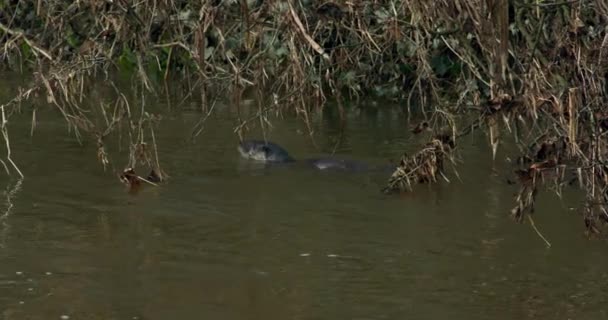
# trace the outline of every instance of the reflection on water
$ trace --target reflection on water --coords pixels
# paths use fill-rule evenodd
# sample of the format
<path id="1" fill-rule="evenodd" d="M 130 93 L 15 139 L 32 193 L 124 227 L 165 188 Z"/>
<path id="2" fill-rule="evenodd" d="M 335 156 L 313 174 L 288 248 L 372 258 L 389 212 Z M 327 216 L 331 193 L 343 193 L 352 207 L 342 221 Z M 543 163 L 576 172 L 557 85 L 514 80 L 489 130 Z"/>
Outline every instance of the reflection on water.
<path id="1" fill-rule="evenodd" d="M 490 164 L 490 153 L 481 139 L 463 141 L 461 175 L 449 184 L 418 187 L 413 194 L 386 197 L 379 192 L 386 178 L 383 173 L 353 174 L 338 172 L 317 172 L 298 166 L 260 168 L 239 160 L 230 117 L 226 114 L 213 118 L 193 144 L 188 139 L 192 126 L 198 121 L 199 113 L 172 115 L 157 132 L 163 166 L 172 178 L 160 188 L 147 188 L 135 196 L 127 194 L 118 181 L 95 162 L 93 146 L 79 144 L 66 132 L 61 119 L 50 114 L 30 139 L 28 121 L 10 123 L 15 157 L 27 177 L 17 193 L 11 193 L 17 183 L 3 178 L 2 212 L 12 203 L 11 213 L 0 218 L 0 307 L 3 319 L 228 319 L 599 319 L 607 317 L 602 293 L 608 283 L 604 243 L 584 239 L 580 218 L 567 209 L 565 204 L 549 193 L 540 196 L 536 222 L 554 246 L 549 250 L 528 226 L 515 224 L 507 217 L 515 190 L 492 171 L 505 169 L 502 159 Z M 391 109 L 351 115 L 341 144 L 335 147 L 339 133 L 331 120 L 317 122 L 316 149 L 306 134 L 296 134 L 298 123 L 292 120 L 276 122 L 270 138 L 286 147 L 297 159 L 335 150 L 338 155 L 379 162 L 398 158 L 403 149 L 412 150 L 418 142 L 406 132 L 407 125 L 401 113 Z"/>

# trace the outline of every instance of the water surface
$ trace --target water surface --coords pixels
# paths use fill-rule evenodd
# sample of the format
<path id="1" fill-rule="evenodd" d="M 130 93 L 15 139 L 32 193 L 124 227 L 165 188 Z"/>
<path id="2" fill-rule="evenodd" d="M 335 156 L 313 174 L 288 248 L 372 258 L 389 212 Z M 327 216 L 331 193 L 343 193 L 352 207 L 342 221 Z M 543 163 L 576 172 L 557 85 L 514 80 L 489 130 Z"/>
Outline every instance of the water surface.
<path id="1" fill-rule="evenodd" d="M 234 110 L 227 106 L 209 120 L 203 133 L 194 140 L 188 139 L 201 114 L 195 110 L 169 113 L 156 133 L 163 167 L 172 178 L 159 188 L 148 188 L 135 195 L 128 194 L 111 171 L 121 169 L 126 160 L 117 156 L 106 172 L 96 160 L 94 143 L 80 145 L 53 110 L 39 109 L 39 123 L 33 137 L 29 137 L 31 113 L 26 108 L 9 123 L 14 157 L 27 177 L 12 197 L 12 210 L 0 220 L 0 307 L 3 319 L 140 319 L 584 319 L 603 319 L 607 312 L 603 293 L 608 285 L 606 243 L 585 239 L 581 218 L 569 208 L 579 199 L 571 192 L 562 200 L 547 192 L 540 195 L 535 221 L 553 246 L 549 250 L 528 225 L 515 224 L 508 216 L 516 189 L 504 183 L 507 165 L 501 148 L 494 163 L 482 135 L 462 142 L 459 177 L 451 175 L 452 183 L 418 187 L 413 194 L 388 196 L 379 193 L 387 178 L 383 173 L 325 173 L 294 167 L 261 170 L 239 158 L 233 133 Z M 293 118 L 275 122 L 269 137 L 287 148 L 297 159 L 332 152 L 341 156 L 383 163 L 422 143 L 410 134 L 406 117 L 396 108 L 349 113 L 349 122 L 343 132 L 331 117 L 315 121 L 315 144 L 305 132 L 305 126 Z M 3 175 L 0 181 L 6 190 L 14 190 L 16 182 Z M 262 133 L 254 131 L 246 134 L 257 139 Z M 6 209 L 5 194 L 0 208 Z"/>

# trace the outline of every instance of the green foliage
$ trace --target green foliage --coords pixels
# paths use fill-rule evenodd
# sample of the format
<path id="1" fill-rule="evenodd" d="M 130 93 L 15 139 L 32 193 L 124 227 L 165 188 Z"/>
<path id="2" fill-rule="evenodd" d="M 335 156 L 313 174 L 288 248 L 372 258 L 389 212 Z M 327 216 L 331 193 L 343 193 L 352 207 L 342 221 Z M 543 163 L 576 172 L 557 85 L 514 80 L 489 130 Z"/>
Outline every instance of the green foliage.
<path id="1" fill-rule="evenodd" d="M 356 90 L 360 90 L 359 82 L 357 80 L 357 72 L 353 70 L 343 72 L 338 79 L 339 79 L 339 83 L 343 86 Z"/>
<path id="2" fill-rule="evenodd" d="M 415 66 L 412 65 L 408 63 L 402 63 L 398 64 L 398 69 L 401 74 L 406 77 L 412 77 L 416 69 Z"/>
<path id="3" fill-rule="evenodd" d="M 30 61 L 33 56 L 32 48 L 25 42 L 22 42 L 20 46 L 20 50 L 22 57 L 23 60 L 26 61 Z"/>
<path id="4" fill-rule="evenodd" d="M 462 70 L 462 66 L 460 62 L 454 59 L 448 54 L 443 53 L 439 53 L 431 58 L 430 64 L 433 69 L 436 75 L 440 77 L 457 77 Z"/>
<path id="5" fill-rule="evenodd" d="M 65 39 L 68 44 L 73 48 L 75 49 L 79 48 L 82 43 L 81 39 L 79 39 L 78 35 L 73 31 L 71 27 L 68 27 L 66 31 L 66 35 Z"/>
<path id="6" fill-rule="evenodd" d="M 118 58 L 118 65 L 120 70 L 129 73 L 134 71 L 137 67 L 137 61 L 136 57 L 134 53 L 129 47 L 125 45 L 123 48 L 122 52 Z"/>

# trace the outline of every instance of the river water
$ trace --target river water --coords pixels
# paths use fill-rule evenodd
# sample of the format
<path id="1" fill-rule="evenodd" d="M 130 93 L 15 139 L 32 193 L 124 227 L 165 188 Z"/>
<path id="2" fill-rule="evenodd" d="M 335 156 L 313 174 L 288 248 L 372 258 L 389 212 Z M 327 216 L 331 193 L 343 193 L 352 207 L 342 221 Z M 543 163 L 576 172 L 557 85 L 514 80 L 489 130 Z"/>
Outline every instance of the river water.
<path id="1" fill-rule="evenodd" d="M 205 130 L 195 140 L 189 139 L 193 127 L 202 115 L 196 110 L 166 112 L 156 135 L 163 169 L 172 176 L 164 185 L 129 195 L 113 173 L 97 163 L 94 143 L 79 144 L 57 113 L 42 105 L 34 135 L 30 137 L 31 110 L 24 103 L 21 115 L 12 116 L 9 126 L 14 158 L 27 178 L 20 183 L 0 174 L 3 193 L 0 209 L 7 213 L 0 218 L 0 319 L 472 319 L 605 319 L 608 313 L 604 295 L 608 284 L 606 242 L 585 238 L 581 218 L 570 208 L 581 200 L 569 192 L 561 199 L 548 191 L 540 194 L 535 217 L 536 224 L 553 246 L 548 249 L 528 224 L 517 224 L 508 217 L 516 188 L 505 183 L 506 155 L 500 147 L 494 163 L 483 135 L 461 141 L 459 176 L 450 175 L 451 183 L 417 187 L 412 194 L 387 196 L 379 193 L 387 178 L 384 173 L 340 173 L 316 172 L 302 167 L 258 168 L 239 158 L 236 147 L 234 107 L 222 106 L 206 123 Z M 315 144 L 301 122 L 293 119 L 275 120 L 269 138 L 287 148 L 296 159 L 335 151 L 338 155 L 380 163 L 399 158 L 403 151 L 413 151 L 422 142 L 408 132 L 408 121 L 398 108 L 364 106 L 364 111 L 351 111 L 343 131 L 331 115 L 315 120 Z M 114 167 L 122 169 L 125 158 L 115 157 Z M 261 138 L 260 131 L 246 132 L 248 138 Z M 3 90 L 0 102 L 8 100 L 10 91 Z"/>

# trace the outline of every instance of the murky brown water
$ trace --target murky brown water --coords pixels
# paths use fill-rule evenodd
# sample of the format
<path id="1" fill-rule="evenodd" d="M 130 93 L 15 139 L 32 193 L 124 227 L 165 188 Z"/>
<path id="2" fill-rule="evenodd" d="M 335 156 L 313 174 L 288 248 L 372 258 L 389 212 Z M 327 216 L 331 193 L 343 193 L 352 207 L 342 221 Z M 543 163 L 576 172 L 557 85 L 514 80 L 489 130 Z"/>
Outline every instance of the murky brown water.
<path id="1" fill-rule="evenodd" d="M 96 162 L 94 144 L 79 145 L 56 114 L 41 112 L 34 138 L 28 137 L 30 115 L 24 105 L 24 115 L 11 120 L 12 152 L 27 177 L 11 197 L 13 206 L 9 214 L 0 218 L 0 307 L 2 319 L 136 319 L 598 319 L 606 318 L 605 290 L 608 286 L 606 242 L 585 240 L 580 218 L 562 201 L 548 192 L 540 196 L 536 223 L 554 246 L 548 250 L 528 225 L 519 225 L 507 218 L 515 188 L 504 183 L 504 176 L 492 173 L 505 168 L 503 152 L 492 165 L 489 151 L 480 139 L 464 141 L 459 181 L 453 175 L 451 184 L 417 188 L 414 194 L 388 197 L 378 193 L 386 178 L 381 174 L 320 173 L 300 168 L 255 169 L 238 159 L 229 107 L 210 119 L 205 132 L 193 142 L 187 139 L 200 114 L 196 112 L 170 113 L 157 133 L 163 167 L 172 178 L 160 188 L 149 188 L 135 196 L 127 194 L 119 182 Z M 410 136 L 400 112 L 388 110 L 352 113 L 338 154 L 380 162 L 398 158 L 402 150 L 415 147 L 416 139 Z M 295 120 L 277 121 L 270 137 L 299 158 L 320 154 L 305 134 L 298 134 L 294 128 L 305 128 Z M 339 133 L 333 121 L 318 122 L 317 143 L 325 151 L 330 151 Z M 16 182 L 1 174 L 2 187 L 13 191 Z M 0 206 L 3 212 L 7 208 L 4 194 Z"/>

